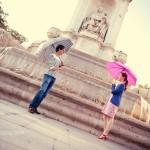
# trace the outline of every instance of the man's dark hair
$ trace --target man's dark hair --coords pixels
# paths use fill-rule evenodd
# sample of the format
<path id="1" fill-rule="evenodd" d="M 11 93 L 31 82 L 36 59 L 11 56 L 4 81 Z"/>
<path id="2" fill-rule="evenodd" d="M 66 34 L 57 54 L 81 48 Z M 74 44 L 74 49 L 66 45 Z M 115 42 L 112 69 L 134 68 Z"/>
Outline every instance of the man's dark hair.
<path id="1" fill-rule="evenodd" d="M 56 52 L 59 52 L 57 51 L 62 50 L 66 48 L 62 45 L 58 45 L 56 48 Z"/>

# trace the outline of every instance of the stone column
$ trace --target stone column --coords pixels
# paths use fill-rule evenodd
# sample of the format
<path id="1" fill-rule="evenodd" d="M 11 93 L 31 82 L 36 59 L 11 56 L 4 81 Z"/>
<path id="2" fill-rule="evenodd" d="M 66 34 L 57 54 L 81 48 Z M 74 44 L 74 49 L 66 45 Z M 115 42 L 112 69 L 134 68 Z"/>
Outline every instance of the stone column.
<path id="1" fill-rule="evenodd" d="M 70 23 L 67 28 L 68 31 L 73 31 L 78 32 L 79 29 L 83 19 L 85 17 L 86 13 L 89 3 L 91 0 L 79 0 L 75 11 L 74 12 L 71 20 Z"/>
<path id="2" fill-rule="evenodd" d="M 115 46 L 119 32 L 120 32 L 121 26 L 122 24 L 126 13 L 130 2 L 132 1 L 130 0 L 118 0 L 116 4 L 116 8 L 113 14 L 112 15 L 112 19 L 111 17 L 109 28 L 105 41 L 105 43 L 109 43 L 113 48 Z"/>
<path id="3" fill-rule="evenodd" d="M 129 4 L 131 0 L 79 0 L 76 8 L 72 17 L 72 19 L 67 29 L 67 34 L 70 35 L 70 34 L 75 36 L 74 48 L 88 54 L 105 60 L 109 60 L 112 59 L 114 51 L 115 51 L 114 48 L 123 20 Z M 105 23 L 103 22 L 105 19 Z"/>

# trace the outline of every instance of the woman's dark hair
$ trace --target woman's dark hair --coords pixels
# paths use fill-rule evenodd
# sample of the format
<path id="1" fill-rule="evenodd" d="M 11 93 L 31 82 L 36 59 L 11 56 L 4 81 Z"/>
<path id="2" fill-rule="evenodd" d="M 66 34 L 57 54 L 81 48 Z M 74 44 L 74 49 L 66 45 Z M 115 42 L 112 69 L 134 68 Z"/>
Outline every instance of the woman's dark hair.
<path id="1" fill-rule="evenodd" d="M 127 74 L 125 72 L 121 72 L 122 77 L 124 77 L 125 85 L 125 91 L 127 88 L 128 82 L 127 78 Z"/>
<path id="2" fill-rule="evenodd" d="M 56 52 L 59 52 L 57 51 L 62 50 L 66 48 L 62 45 L 58 45 L 56 48 Z"/>

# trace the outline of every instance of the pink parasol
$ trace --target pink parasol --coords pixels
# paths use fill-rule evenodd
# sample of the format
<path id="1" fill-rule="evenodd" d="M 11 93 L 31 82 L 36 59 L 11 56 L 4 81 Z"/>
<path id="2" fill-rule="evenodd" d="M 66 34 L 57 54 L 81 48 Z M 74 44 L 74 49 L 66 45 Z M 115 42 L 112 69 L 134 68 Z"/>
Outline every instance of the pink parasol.
<path id="1" fill-rule="evenodd" d="M 128 84 L 131 85 L 136 85 L 137 78 L 136 77 L 136 76 L 128 67 L 121 63 L 117 61 L 110 61 L 112 62 L 107 62 L 106 67 L 107 71 L 110 73 L 113 78 L 117 79 L 118 77 L 121 72 L 125 72 L 127 74 L 128 78 Z"/>

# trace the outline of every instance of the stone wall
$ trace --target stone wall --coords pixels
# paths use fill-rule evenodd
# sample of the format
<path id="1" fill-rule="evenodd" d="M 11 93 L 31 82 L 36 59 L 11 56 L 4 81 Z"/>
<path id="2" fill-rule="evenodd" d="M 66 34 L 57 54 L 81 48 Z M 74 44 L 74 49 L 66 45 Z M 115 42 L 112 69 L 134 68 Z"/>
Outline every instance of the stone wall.
<path id="1" fill-rule="evenodd" d="M 143 121 L 149 124 L 150 122 L 150 103 L 146 102 L 148 101 L 143 98 L 141 96 L 138 100 L 137 98 L 137 101 L 136 101 L 132 110 L 131 115 L 138 119 Z"/>
<path id="2" fill-rule="evenodd" d="M 77 50 L 73 49 L 63 58 L 66 66 L 63 71 L 60 71 L 60 72 L 56 74 L 57 81 L 56 82 L 56 86 L 65 91 L 76 94 L 94 102 L 102 105 L 108 100 L 110 96 L 111 84 L 111 78 L 105 69 L 105 61 L 89 55 L 83 53 Z M 0 55 L 0 66 L 7 68 L 16 72 L 35 79 L 41 79 L 47 67 L 45 64 L 40 63 L 40 61 L 37 56 L 35 56 L 29 53 L 19 49 L 13 48 L 5 48 L 7 49 L 2 49 Z M 134 104 L 136 100 L 139 96 L 134 93 L 130 91 L 129 91 L 124 94 L 120 109 L 122 111 L 130 114 L 133 108 Z"/>

